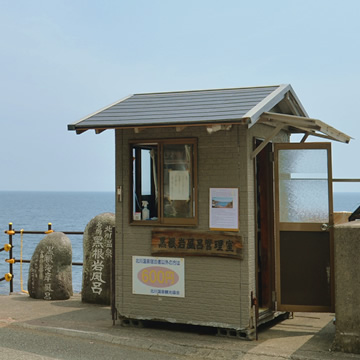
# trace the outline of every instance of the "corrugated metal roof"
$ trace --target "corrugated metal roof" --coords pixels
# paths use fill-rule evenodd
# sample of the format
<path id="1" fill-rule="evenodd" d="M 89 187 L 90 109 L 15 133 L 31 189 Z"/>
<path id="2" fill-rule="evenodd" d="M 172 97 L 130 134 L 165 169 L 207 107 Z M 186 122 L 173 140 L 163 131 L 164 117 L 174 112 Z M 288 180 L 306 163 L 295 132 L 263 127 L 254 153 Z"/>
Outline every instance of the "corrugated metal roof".
<path id="1" fill-rule="evenodd" d="M 80 132 L 89 129 L 105 129 L 127 127 L 138 127 L 153 126 L 202 124 L 221 123 L 254 123 L 263 112 L 271 110 L 274 106 L 282 100 L 287 92 L 293 91 L 290 85 L 237 88 L 226 89 L 155 93 L 138 94 L 132 95 L 94 113 L 69 126 L 68 130 L 76 130 Z M 299 101 L 298 106 L 303 109 Z"/>

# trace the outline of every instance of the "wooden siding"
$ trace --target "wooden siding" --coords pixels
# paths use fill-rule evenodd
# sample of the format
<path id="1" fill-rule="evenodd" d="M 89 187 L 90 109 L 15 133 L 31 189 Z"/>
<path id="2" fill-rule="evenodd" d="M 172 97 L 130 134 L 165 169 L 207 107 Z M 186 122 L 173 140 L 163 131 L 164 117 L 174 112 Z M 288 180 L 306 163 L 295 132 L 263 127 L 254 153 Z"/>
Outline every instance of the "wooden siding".
<path id="1" fill-rule="evenodd" d="M 132 290 L 132 256 L 150 256 L 152 232 L 161 228 L 153 226 L 135 226 L 129 224 L 129 196 L 124 196 L 122 202 L 116 204 L 116 306 L 121 316 L 140 319 L 155 319 L 174 322 L 208 325 L 241 329 L 248 329 L 252 327 L 254 313 L 250 303 L 250 293 L 256 291 L 255 274 L 255 217 L 253 160 L 249 157 L 252 149 L 253 136 L 266 137 L 270 129 L 262 124 L 247 131 L 245 126 L 237 126 L 228 131 L 223 131 L 209 135 L 203 127 L 186 128 L 179 134 L 173 127 L 154 130 L 145 130 L 138 135 L 130 130 L 116 130 L 116 185 L 123 187 L 124 194 L 130 193 L 129 141 L 135 139 L 178 138 L 194 136 L 198 137 L 199 224 L 190 230 L 209 232 L 209 187 L 239 187 L 239 207 L 240 229 L 237 234 L 243 238 L 243 255 L 242 260 L 211 257 L 186 257 L 185 266 L 186 298 L 180 298 L 140 295 L 133 295 Z M 183 230 L 180 226 L 166 229 Z"/>

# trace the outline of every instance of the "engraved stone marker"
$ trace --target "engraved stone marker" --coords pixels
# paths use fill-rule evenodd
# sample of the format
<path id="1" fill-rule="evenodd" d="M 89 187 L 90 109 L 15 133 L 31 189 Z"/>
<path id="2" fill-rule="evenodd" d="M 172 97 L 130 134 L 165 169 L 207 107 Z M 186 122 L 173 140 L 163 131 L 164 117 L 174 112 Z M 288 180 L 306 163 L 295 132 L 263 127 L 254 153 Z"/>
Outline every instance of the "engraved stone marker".
<path id="1" fill-rule="evenodd" d="M 84 232 L 83 247 L 83 270 L 82 293 L 82 302 L 109 305 L 111 300 L 110 287 L 110 279 L 112 252 L 112 229 L 115 225 L 115 214 L 111 213 L 103 213 L 93 218 L 87 225 Z"/>
<path id="2" fill-rule="evenodd" d="M 28 284 L 28 290 L 30 297 L 37 299 L 54 300 L 63 300 L 68 299 L 73 295 L 72 284 L 72 251 L 70 239 L 64 234 L 60 232 L 55 232 L 47 235 L 40 241 L 35 250 L 32 257 L 29 269 Z"/>

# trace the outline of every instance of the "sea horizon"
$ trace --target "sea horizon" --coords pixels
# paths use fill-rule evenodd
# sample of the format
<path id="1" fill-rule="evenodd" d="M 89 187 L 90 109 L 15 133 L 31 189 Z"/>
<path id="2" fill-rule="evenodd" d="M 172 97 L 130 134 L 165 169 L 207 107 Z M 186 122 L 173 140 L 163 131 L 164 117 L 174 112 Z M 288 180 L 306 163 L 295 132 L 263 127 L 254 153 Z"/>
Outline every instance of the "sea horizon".
<path id="1" fill-rule="evenodd" d="M 0 190 L 0 249 L 10 240 L 5 233 L 11 221 L 14 230 L 46 231 L 50 222 L 54 231 L 76 231 L 83 232 L 86 226 L 95 216 L 105 212 L 115 212 L 116 197 L 114 191 L 45 191 L 25 190 L 21 191 L 13 190 Z M 334 211 L 343 211 L 354 212 L 360 205 L 360 192 L 334 192 Z M 23 234 L 23 259 L 30 260 L 37 245 L 45 235 L 31 235 Z M 73 262 L 83 262 L 83 235 L 68 235 L 72 244 Z M 81 292 L 82 280 L 82 266 L 72 266 L 73 290 L 76 294 Z M 9 271 L 9 265 L 4 261 L 10 255 L 3 250 L 0 254 L 0 279 Z M 14 272 L 14 292 L 20 291 L 20 264 L 16 262 L 13 266 Z M 13 255 L 14 259 L 20 259 L 20 235 L 16 233 L 13 237 Z M 29 264 L 23 263 L 23 283 L 26 290 Z M 9 284 L 4 281 L 0 281 L 0 294 L 9 294 Z"/>
<path id="2" fill-rule="evenodd" d="M 16 230 L 35 231 L 45 232 L 51 222 L 53 231 L 62 231 L 83 232 L 87 224 L 97 215 L 107 212 L 115 213 L 115 191 L 27 191 L 0 191 L 0 248 L 9 241 L 9 237 L 3 232 L 9 229 L 9 223 L 12 222 L 12 228 Z M 30 260 L 37 244 L 47 235 L 43 234 L 23 234 L 23 259 Z M 67 235 L 72 243 L 72 262 L 83 262 L 83 235 Z M 82 266 L 72 266 L 73 291 L 77 293 L 81 291 L 82 281 Z M 13 278 L 14 292 L 20 291 L 20 264 L 16 262 L 13 266 L 14 280 Z M 9 265 L 4 261 L 10 254 L 4 251 L 0 255 L 0 278 L 4 277 L 5 273 L 9 272 Z M 20 235 L 16 233 L 13 237 L 13 255 L 14 259 L 20 259 Z M 24 289 L 27 289 L 27 283 L 29 264 L 23 262 L 22 269 L 23 283 Z M 9 284 L 3 280 L 0 284 L 0 294 L 9 294 Z"/>
<path id="3" fill-rule="evenodd" d="M 0 190 L 0 194 L 2 192 L 32 192 L 47 193 L 51 192 L 60 193 L 58 192 L 65 193 L 71 192 L 78 193 L 89 193 L 98 192 L 105 193 L 114 192 L 115 194 L 115 190 Z"/>

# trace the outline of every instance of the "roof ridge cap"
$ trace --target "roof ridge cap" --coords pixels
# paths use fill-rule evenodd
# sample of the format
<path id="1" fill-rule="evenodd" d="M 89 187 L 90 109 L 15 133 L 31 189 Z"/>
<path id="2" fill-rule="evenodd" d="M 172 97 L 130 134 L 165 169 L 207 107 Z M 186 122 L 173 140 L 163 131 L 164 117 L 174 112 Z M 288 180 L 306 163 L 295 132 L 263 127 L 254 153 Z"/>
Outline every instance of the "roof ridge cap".
<path id="1" fill-rule="evenodd" d="M 252 86 L 236 87 L 226 88 L 222 88 L 202 89 L 187 90 L 169 91 L 148 92 L 141 93 L 137 93 L 133 94 L 134 96 L 143 95 L 167 94 L 184 93 L 197 92 L 201 92 L 222 91 L 234 90 L 253 89 L 257 89 L 266 88 L 277 87 L 277 88 L 282 86 L 285 84 L 278 84 L 276 85 L 272 85 Z"/>

